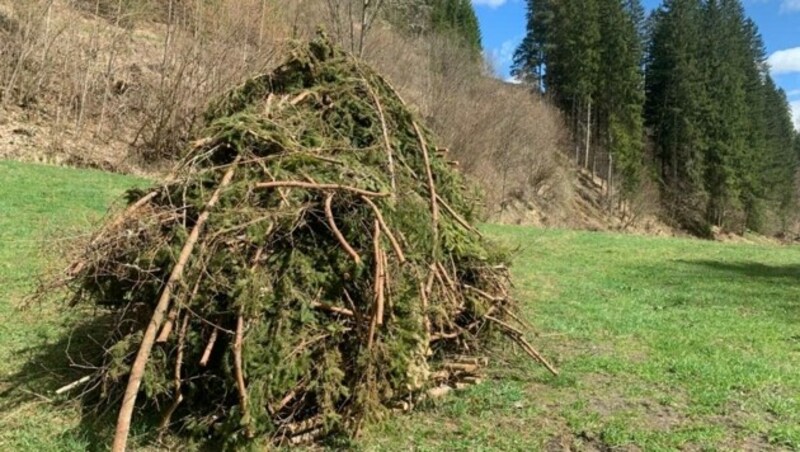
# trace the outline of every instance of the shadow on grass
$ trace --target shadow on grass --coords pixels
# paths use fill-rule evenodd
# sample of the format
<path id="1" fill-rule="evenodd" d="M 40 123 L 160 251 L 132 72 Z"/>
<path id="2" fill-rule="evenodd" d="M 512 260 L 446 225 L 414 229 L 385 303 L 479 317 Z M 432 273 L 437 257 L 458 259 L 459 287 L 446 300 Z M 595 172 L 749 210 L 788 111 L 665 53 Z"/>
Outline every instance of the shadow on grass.
<path id="1" fill-rule="evenodd" d="M 794 284 L 800 285 L 800 264 L 796 265 L 775 266 L 754 262 L 722 262 L 710 260 L 677 260 L 683 264 L 705 268 L 721 274 L 727 274 L 731 276 L 736 276 L 752 278 L 764 278 Z"/>
<path id="2" fill-rule="evenodd" d="M 76 403 L 80 404 L 81 419 L 78 425 L 62 434 L 66 437 L 83 440 L 90 445 L 88 450 L 97 451 L 106 450 L 111 441 L 121 397 L 100 398 L 100 379 L 93 377 L 98 374 L 96 364 L 102 362 L 104 333 L 110 330 L 115 323 L 115 316 L 110 314 L 99 315 L 88 313 L 83 319 L 71 325 L 69 334 L 52 343 L 33 345 L 27 349 L 17 350 L 16 353 L 31 356 L 19 371 L 2 379 L 4 389 L 0 394 L 0 412 L 7 413 L 44 401 L 56 410 Z M 151 431 L 156 420 L 138 419 L 133 429 Z M 71 389 L 59 395 L 56 391 L 73 383 L 77 383 Z M 80 382 L 85 376 L 92 376 L 88 382 Z"/>
<path id="3" fill-rule="evenodd" d="M 635 285 L 647 287 L 660 293 L 652 298 L 661 307 L 734 307 L 760 311 L 767 315 L 789 322 L 800 322 L 800 299 L 796 296 L 800 288 L 800 265 L 772 265 L 748 261 L 718 261 L 706 259 L 694 260 L 682 259 L 648 267 L 636 267 L 637 274 L 646 275 L 646 279 L 637 281 Z"/>

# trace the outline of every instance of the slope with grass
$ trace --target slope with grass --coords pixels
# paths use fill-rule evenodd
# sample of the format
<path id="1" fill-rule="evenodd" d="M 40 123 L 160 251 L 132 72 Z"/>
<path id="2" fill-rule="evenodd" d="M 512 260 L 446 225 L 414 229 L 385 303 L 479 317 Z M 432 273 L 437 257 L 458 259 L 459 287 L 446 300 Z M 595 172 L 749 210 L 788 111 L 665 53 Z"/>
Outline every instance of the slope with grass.
<path id="1" fill-rule="evenodd" d="M 563 375 L 555 379 L 512 349 L 497 348 L 491 352 L 492 362 L 484 383 L 367 429 L 357 445 L 367 449 L 504 449 L 650 450 L 691 449 L 800 449 L 800 273 L 800 248 L 769 245 L 727 244 L 690 240 L 486 225 L 485 232 L 518 249 L 513 270 L 519 298 L 524 302 L 524 315 L 537 334 L 535 344 L 558 364 Z M 54 396 L 53 390 L 81 376 L 80 368 L 68 370 L 68 334 L 83 314 L 60 309 L 56 300 L 22 309 L 23 297 L 34 287 L 36 274 L 47 265 L 64 265 L 58 256 L 70 237 L 90 229 L 126 187 L 145 184 L 142 180 L 96 172 L 0 162 L 0 373 L 0 450 L 81 450 L 107 441 L 107 423 L 80 422 L 81 406 Z"/>

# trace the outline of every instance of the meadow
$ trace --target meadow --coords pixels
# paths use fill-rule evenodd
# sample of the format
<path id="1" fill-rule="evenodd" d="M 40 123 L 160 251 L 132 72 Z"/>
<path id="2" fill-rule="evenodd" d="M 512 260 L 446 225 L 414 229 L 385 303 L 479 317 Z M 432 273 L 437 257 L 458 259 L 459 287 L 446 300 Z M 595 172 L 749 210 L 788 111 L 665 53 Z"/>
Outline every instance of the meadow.
<path id="1" fill-rule="evenodd" d="M 514 250 L 513 276 L 523 316 L 531 325 L 531 341 L 562 373 L 556 378 L 509 345 L 499 343 L 485 351 L 491 362 L 482 383 L 368 427 L 353 447 L 368 450 L 793 450 L 800 446 L 800 247 L 768 244 L 727 244 L 683 238 L 662 238 L 609 233 L 540 229 L 516 226 L 484 225 L 483 230 L 499 243 Z M 0 450 L 33 451 L 103 449 L 108 437 L 103 424 L 83 416 L 85 408 L 67 396 L 55 396 L 54 390 L 82 376 L 79 344 L 101 336 L 87 327 L 93 314 L 85 308 L 70 309 L 58 293 L 37 303 L 29 301 L 42 273 L 64 267 L 64 251 L 122 203 L 120 199 L 126 188 L 148 185 L 147 180 L 101 172 L 6 162 L 0 164 Z M 148 442 L 147 434 L 135 431 L 139 444 Z"/>

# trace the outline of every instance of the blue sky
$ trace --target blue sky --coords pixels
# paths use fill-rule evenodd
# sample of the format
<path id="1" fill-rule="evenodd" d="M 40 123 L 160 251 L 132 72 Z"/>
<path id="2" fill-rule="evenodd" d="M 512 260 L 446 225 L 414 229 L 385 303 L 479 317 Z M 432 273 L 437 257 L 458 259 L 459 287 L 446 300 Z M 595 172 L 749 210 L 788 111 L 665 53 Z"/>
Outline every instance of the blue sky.
<path id="1" fill-rule="evenodd" d="M 744 0 L 747 12 L 757 24 L 765 42 L 770 59 L 773 76 L 778 84 L 786 91 L 793 109 L 799 130 L 800 128 L 800 0 Z M 487 54 L 494 62 L 497 68 L 498 75 L 504 78 L 508 77 L 508 72 L 514 50 L 525 34 L 525 0 L 472 0 L 479 18 L 483 39 L 483 44 Z M 657 8 L 661 0 L 644 0 L 645 6 L 649 9 Z"/>

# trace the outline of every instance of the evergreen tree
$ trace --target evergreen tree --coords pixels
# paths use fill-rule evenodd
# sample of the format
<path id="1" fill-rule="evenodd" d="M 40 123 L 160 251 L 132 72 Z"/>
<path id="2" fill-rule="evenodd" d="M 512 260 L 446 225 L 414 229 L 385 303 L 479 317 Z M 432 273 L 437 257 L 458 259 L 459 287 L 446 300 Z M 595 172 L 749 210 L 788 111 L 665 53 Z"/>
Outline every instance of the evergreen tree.
<path id="1" fill-rule="evenodd" d="M 651 137 L 668 209 L 679 222 L 696 232 L 707 233 L 711 225 L 765 230 L 767 218 L 778 212 L 784 219 L 792 206 L 796 205 L 796 178 L 799 156 L 786 98 L 769 76 L 764 46 L 755 24 L 746 15 L 740 0 L 667 0 L 646 20 L 640 0 L 528 0 L 527 33 L 514 56 L 513 74 L 554 100 L 569 118 L 576 141 L 576 159 L 588 166 L 592 146 L 607 150 L 623 178 L 623 193 L 631 193 L 636 189 L 643 166 L 643 145 L 645 125 Z"/>
<path id="2" fill-rule="evenodd" d="M 708 104 L 700 119 L 707 139 L 706 146 L 704 184 L 709 197 L 706 209 L 707 220 L 718 226 L 724 225 L 726 217 L 734 217 L 741 207 L 738 203 L 743 182 L 747 173 L 747 132 L 749 125 L 746 85 L 746 68 L 752 64 L 749 46 L 743 33 L 744 19 L 743 7 L 738 0 L 709 0 L 704 7 L 704 29 L 714 31 L 703 35 L 702 59 Z"/>
<path id="3" fill-rule="evenodd" d="M 477 53 L 481 51 L 482 47 L 480 30 L 478 20 L 470 0 L 428 0 L 431 8 L 431 20 L 432 28 L 435 32 L 454 35 L 458 39 Z"/>
<path id="4" fill-rule="evenodd" d="M 672 212 L 686 225 L 701 229 L 716 225 L 738 230 L 748 228 L 760 231 L 767 229 L 766 219 L 769 211 L 784 216 L 795 202 L 795 174 L 798 166 L 796 153 L 792 151 L 792 129 L 786 98 L 769 76 L 763 42 L 754 23 L 747 18 L 740 0 L 669 0 L 653 15 L 646 74 L 647 85 L 646 120 L 652 130 L 661 165 L 664 187 L 676 209 Z"/>
<path id="5" fill-rule="evenodd" d="M 600 61 L 598 79 L 595 96 L 598 107 L 598 133 L 604 146 L 613 157 L 623 177 L 623 193 L 629 194 L 638 186 L 642 165 L 643 141 L 643 117 L 644 89 L 641 65 L 643 58 L 643 42 L 640 33 L 641 20 L 637 15 L 644 10 L 638 0 L 599 0 L 600 10 L 600 28 L 603 38 L 599 43 Z"/>
<path id="6" fill-rule="evenodd" d="M 623 190 L 630 193 L 637 184 L 642 163 L 643 135 L 642 117 L 643 91 L 642 69 L 643 51 L 644 10 L 639 0 L 528 0 L 527 34 L 516 51 L 512 73 L 518 78 L 533 84 L 537 90 L 544 92 L 556 102 L 570 119 L 575 139 L 583 146 L 576 146 L 576 159 L 588 167 L 590 151 L 593 145 L 606 150 L 614 157 L 623 176 Z"/>
<path id="7" fill-rule="evenodd" d="M 764 85 L 765 108 L 764 117 L 766 126 L 764 140 L 766 146 L 764 150 L 763 167 L 760 180 L 763 191 L 763 197 L 766 201 L 774 203 L 778 208 L 779 216 L 785 221 L 795 208 L 797 203 L 796 182 L 797 171 L 800 164 L 800 153 L 798 148 L 797 135 L 792 124 L 791 111 L 785 93 L 775 85 L 774 81 L 767 74 Z M 759 224 L 751 224 L 751 229 L 758 230 Z"/>
<path id="8" fill-rule="evenodd" d="M 534 85 L 541 92 L 545 92 L 544 75 L 547 47 L 550 42 L 548 35 L 553 18 L 552 0 L 527 0 L 527 17 L 526 34 L 522 42 L 515 52 L 511 71 L 512 75 L 518 79 Z"/>
<path id="9" fill-rule="evenodd" d="M 651 128 L 658 160 L 668 210 L 674 218 L 686 227 L 699 233 L 706 233 L 707 229 L 703 212 L 707 202 L 703 175 L 706 164 L 705 155 L 707 140 L 701 121 L 707 108 L 705 79 L 702 68 L 701 39 L 703 27 L 702 4 L 697 0 L 667 0 L 651 17 L 652 32 L 649 44 L 646 73 L 646 97 L 645 110 L 646 124 Z"/>

